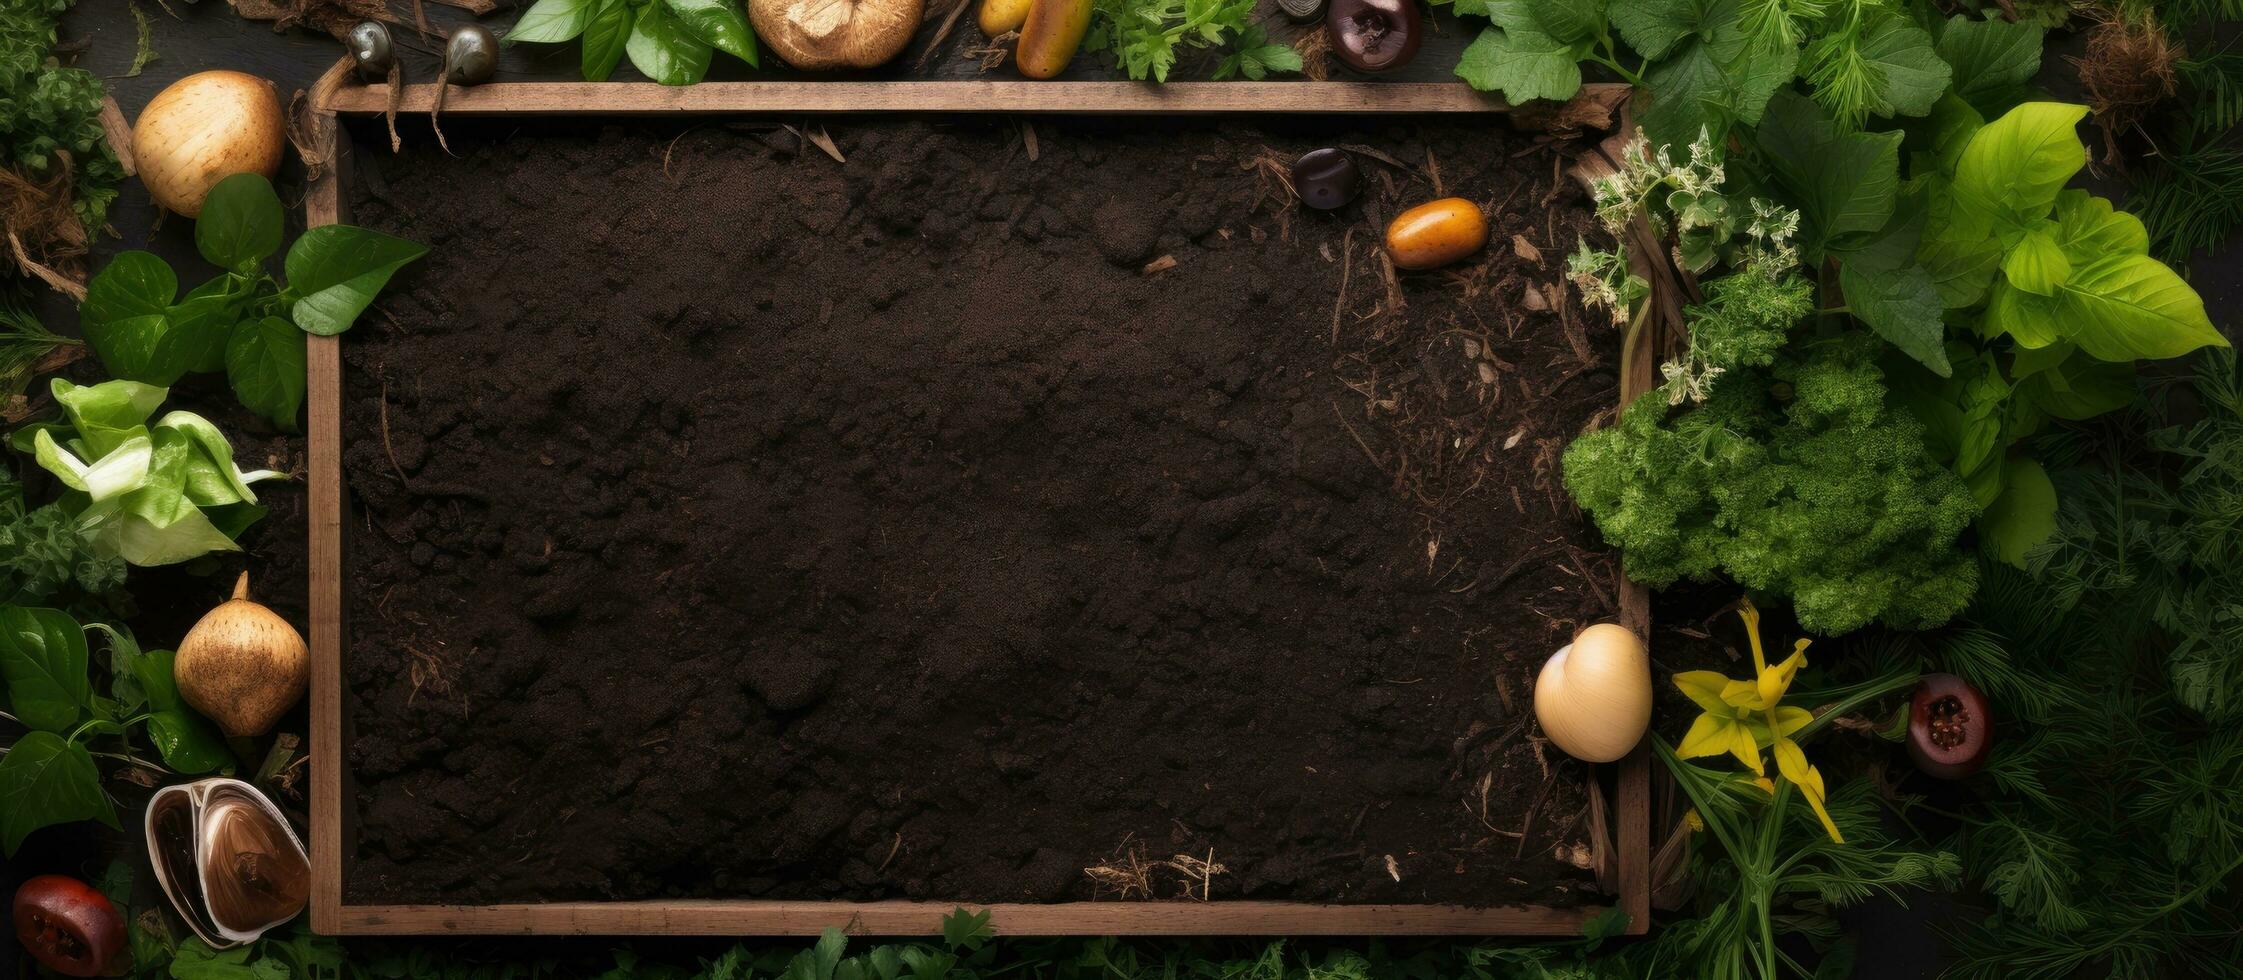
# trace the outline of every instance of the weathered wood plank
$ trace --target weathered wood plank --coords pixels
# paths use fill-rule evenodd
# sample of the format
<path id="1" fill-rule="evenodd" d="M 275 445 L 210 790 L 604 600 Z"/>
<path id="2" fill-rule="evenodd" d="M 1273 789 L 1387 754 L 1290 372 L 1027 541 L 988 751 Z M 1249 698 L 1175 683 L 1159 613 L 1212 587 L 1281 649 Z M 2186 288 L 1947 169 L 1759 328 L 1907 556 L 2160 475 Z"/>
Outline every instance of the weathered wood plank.
<path id="1" fill-rule="evenodd" d="M 580 935 L 815 935 L 830 927 L 861 935 L 932 935 L 941 933 L 941 919 L 958 906 L 952 903 L 894 901 L 860 902 L 710 900 L 606 903 L 590 902 L 477 906 L 345 906 L 327 933 L 386 935 L 493 934 Z M 992 929 L 1009 935 L 1574 935 L 1605 908 L 1495 907 L 1491 908 L 1421 905 L 1334 905 L 1256 901 L 1081 902 L 968 906 L 990 912 Z"/>
<path id="2" fill-rule="evenodd" d="M 560 115 L 728 112 L 821 113 L 858 112 L 983 112 L 1094 114 L 1225 113 L 1351 114 L 1501 112 L 1510 108 L 1504 101 L 1457 82 L 1397 83 L 1343 82 L 1180 82 L 1157 86 L 1121 81 L 999 81 L 773 82 L 707 82 L 685 88 L 645 83 L 520 82 L 451 89 L 446 95 L 442 115 Z M 327 107 L 342 113 L 380 113 L 388 106 L 388 89 L 352 83 L 336 88 Z M 405 85 L 399 111 L 425 114 L 435 105 L 436 84 Z"/>
<path id="3" fill-rule="evenodd" d="M 341 929 L 344 830 L 342 695 L 344 683 L 341 661 L 344 634 L 342 524 L 345 494 L 342 469 L 340 337 L 312 335 L 307 342 L 309 596 L 311 672 L 310 781 L 310 821 L 312 880 L 310 911 L 313 931 L 331 933 Z M 314 146 L 327 163 L 306 193 L 306 225 L 311 227 L 342 222 L 346 209 L 350 139 L 339 137 L 340 127 L 332 113 L 312 112 Z"/>

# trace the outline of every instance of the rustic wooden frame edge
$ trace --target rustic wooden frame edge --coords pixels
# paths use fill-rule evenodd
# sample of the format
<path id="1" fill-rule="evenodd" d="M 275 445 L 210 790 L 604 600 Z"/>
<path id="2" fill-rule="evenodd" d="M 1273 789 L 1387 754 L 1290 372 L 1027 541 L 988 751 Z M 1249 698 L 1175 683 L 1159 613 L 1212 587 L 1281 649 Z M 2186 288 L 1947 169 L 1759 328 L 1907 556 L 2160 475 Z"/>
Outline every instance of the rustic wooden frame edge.
<path id="1" fill-rule="evenodd" d="M 344 809 L 342 652 L 344 624 L 342 523 L 346 501 L 341 458 L 342 366 L 339 336 L 312 336 L 307 349 L 311 656 L 310 835 L 313 878 L 309 909 L 312 931 L 328 935 L 815 935 L 830 927 L 861 935 L 939 935 L 942 917 L 961 903 L 728 900 L 595 902 L 484 905 L 350 905 L 343 902 Z M 443 114 L 639 114 L 743 112 L 974 112 L 1100 114 L 1259 112 L 1507 112 L 1506 104 L 1452 83 L 1175 83 L 1159 88 L 1121 82 L 739 82 L 672 88 L 646 83 L 500 83 L 447 93 Z M 1359 935 L 1574 936 L 1611 906 L 1556 908 L 1540 906 L 1338 905 L 1296 901 L 1004 903 L 968 906 L 990 912 L 992 929 L 1008 935 Z M 337 114 L 389 111 L 388 90 L 354 83 L 345 58 L 315 85 L 308 110 L 313 152 L 322 162 L 306 188 L 306 226 L 341 222 L 346 217 L 351 141 L 342 134 Z M 1647 739 L 1615 765 L 1615 875 L 1630 934 L 1645 933 L 1650 924 L 1650 753 Z M 1651 601 L 1645 587 L 1623 578 L 1618 596 L 1622 623 L 1648 639 Z M 1620 384 L 1623 405 L 1653 385 L 1650 358 L 1638 358 Z M 406 86 L 396 111 L 425 113 L 434 107 L 434 85 Z"/>

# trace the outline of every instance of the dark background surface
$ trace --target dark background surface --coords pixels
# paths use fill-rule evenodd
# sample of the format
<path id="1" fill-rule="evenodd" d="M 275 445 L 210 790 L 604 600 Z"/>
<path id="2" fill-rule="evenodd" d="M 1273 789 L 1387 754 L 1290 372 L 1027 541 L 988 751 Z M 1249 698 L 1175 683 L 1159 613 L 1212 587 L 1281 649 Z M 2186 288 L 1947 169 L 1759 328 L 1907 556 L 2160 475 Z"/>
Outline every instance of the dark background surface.
<path id="1" fill-rule="evenodd" d="M 275 34 L 266 23 L 244 20 L 220 0 L 174 0 L 169 13 L 154 0 L 81 0 L 63 20 L 62 40 L 78 64 L 102 76 L 129 121 L 159 89 L 188 74 L 211 69 L 240 70 L 272 79 L 284 97 L 307 87 L 343 54 L 340 44 L 324 34 L 300 29 Z M 1875 902 L 1844 914 L 1845 921 L 1862 940 L 1854 976 L 1884 980 L 1935 976 L 1938 966 L 1934 923 L 1962 912 L 1948 897 L 1919 897 L 1911 909 Z M 117 236 L 100 243 L 101 255 L 128 248 L 150 248 L 167 257 L 190 282 L 209 274 L 193 249 L 191 221 L 160 222 L 142 186 L 128 179 L 109 218 Z M 928 26 L 897 64 L 859 77 L 978 77 L 980 64 L 958 53 L 982 42 L 970 8 L 937 51 L 926 51 L 934 26 Z M 49 870 L 77 870 L 100 837 L 89 826 L 41 834 L 45 848 L 27 848 L 12 865 L 0 861 L 0 895 L 11 894 L 20 877 Z M 2222 329 L 2234 335 L 2236 302 L 2243 299 L 2243 274 L 2232 249 L 2216 257 L 2199 256 L 2186 271 Z M 526 45 L 506 50 L 501 60 L 501 80 L 576 80 L 577 46 Z M 1389 78 L 1444 80 L 1471 32 L 1450 21 L 1438 24 L 1413 65 Z M 2077 36 L 2058 35 L 2043 60 L 2042 85 L 2056 98 L 2076 98 L 2076 86 L 2062 55 L 2080 48 Z M 410 28 L 392 27 L 406 53 L 408 81 L 430 80 L 441 39 L 421 41 Z M 147 19 L 154 56 L 138 76 L 126 77 L 138 44 L 134 4 Z M 759 73 L 719 53 L 708 77 L 715 79 L 767 78 L 789 74 L 783 71 Z M 650 954 L 673 946 L 682 956 L 710 951 L 706 940 L 638 940 L 637 947 Z M 1114 77 L 1101 56 L 1085 55 L 1066 74 L 1072 78 Z M 1202 79 L 1212 70 L 1213 58 L 1186 56 L 1171 79 Z M 462 12 L 430 2 L 425 15 L 437 30 L 472 19 Z M 75 319 L 67 304 L 42 299 L 41 311 L 53 327 L 70 329 Z M 10 931 L 0 931 L 0 977 L 18 964 Z M 517 7 L 503 0 L 500 9 L 481 21 L 497 31 L 512 23 Z M 1265 2 L 1265 21 L 1278 39 L 1290 39 L 1293 29 Z M 2124 187 L 2113 180 L 2085 180 L 2099 192 L 2122 201 Z M 521 946 L 524 955 L 550 955 L 560 943 L 542 940 Z M 283 175 L 283 192 L 293 205 L 299 200 L 300 184 Z M 411 0 L 392 0 L 402 19 L 412 21 Z M 638 79 L 626 58 L 614 78 Z M 990 72 L 992 79 L 1017 77 L 1008 65 Z M 593 951 L 608 944 L 587 939 Z M 1334 78 L 1347 75 L 1335 63 Z"/>

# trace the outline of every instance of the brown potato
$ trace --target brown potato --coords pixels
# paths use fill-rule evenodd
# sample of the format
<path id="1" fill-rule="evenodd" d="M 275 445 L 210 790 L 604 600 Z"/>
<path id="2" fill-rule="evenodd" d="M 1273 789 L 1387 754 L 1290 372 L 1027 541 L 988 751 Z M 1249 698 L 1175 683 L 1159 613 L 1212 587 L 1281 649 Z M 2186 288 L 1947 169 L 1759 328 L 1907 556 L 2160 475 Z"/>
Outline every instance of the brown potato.
<path id="1" fill-rule="evenodd" d="M 1016 65 L 1023 76 L 1033 79 L 1051 79 L 1064 70 L 1076 52 L 1087 31 L 1092 11 L 1092 0 L 1030 0 L 1028 11 L 1015 52 Z"/>
<path id="2" fill-rule="evenodd" d="M 1386 237 L 1386 252 L 1395 266 L 1404 269 L 1427 269 L 1454 262 L 1479 250 L 1486 244 L 1489 232 L 1487 219 L 1479 207 L 1468 199 L 1452 197 L 1428 202 L 1405 211 L 1390 224 Z"/>
<path id="3" fill-rule="evenodd" d="M 995 38 L 1007 33 L 1021 30 L 1026 20 L 1033 0 L 982 0 L 977 16 L 978 24 L 986 36 Z"/>

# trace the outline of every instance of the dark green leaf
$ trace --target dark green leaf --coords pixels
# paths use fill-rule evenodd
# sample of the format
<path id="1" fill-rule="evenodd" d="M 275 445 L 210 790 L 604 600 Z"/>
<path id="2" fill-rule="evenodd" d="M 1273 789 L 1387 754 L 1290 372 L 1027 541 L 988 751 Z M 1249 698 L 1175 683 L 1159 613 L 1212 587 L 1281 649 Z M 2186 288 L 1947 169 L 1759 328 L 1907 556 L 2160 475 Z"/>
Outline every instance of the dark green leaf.
<path id="1" fill-rule="evenodd" d="M 297 326 L 306 332 L 328 337 L 348 330 L 398 269 L 427 253 L 425 247 L 406 240 L 350 225 L 328 225 L 310 229 L 291 247 L 285 263 L 289 289 L 300 297 L 290 311 Z"/>
<path id="2" fill-rule="evenodd" d="M 1928 272 L 1915 264 L 1894 270 L 1873 272 L 1850 265 L 1841 266 L 1840 281 L 1846 302 L 1855 316 L 1871 327 L 1875 333 L 1940 376 L 1947 377 L 1952 370 L 1944 347 L 1944 327 L 1940 298 Z"/>
<path id="3" fill-rule="evenodd" d="M 158 342 L 154 358 L 157 362 L 184 364 L 187 374 L 223 370 L 225 348 L 235 327 L 243 318 L 245 303 L 226 295 L 191 296 L 166 310 L 166 330 Z"/>
<path id="4" fill-rule="evenodd" d="M 743 60 L 752 66 L 758 66 L 758 54 L 752 29 L 740 10 L 738 0 L 666 0 L 668 7 L 688 33 L 716 49 L 724 51 Z"/>
<path id="5" fill-rule="evenodd" d="M 0 854 L 12 858 L 20 845 L 33 831 L 48 826 L 95 818 L 113 829 L 119 827 L 112 807 L 100 789 L 98 771 L 87 749 L 51 732 L 35 730 L 17 741 L 0 761 Z"/>
<path id="6" fill-rule="evenodd" d="M 248 964 L 252 948 L 245 946 L 223 951 L 214 950 L 198 939 L 189 936 L 180 943 L 170 964 L 170 976 L 175 980 L 265 980 Z"/>
<path id="7" fill-rule="evenodd" d="M 1938 54 L 1952 69 L 1952 93 L 1984 115 L 1999 115 L 2028 96 L 2026 86 L 2040 67 L 2044 28 L 2026 21 L 2010 22 L 1999 19 L 1974 20 L 1959 13 L 1942 23 L 1934 46 Z"/>
<path id="8" fill-rule="evenodd" d="M 1846 236 L 1872 234 L 1883 228 L 1894 210 L 1899 188 L 1898 167 L 1901 133 L 1841 133 L 1832 120 L 1814 102 L 1788 91 L 1774 95 L 1754 136 L 1776 181 L 1799 206 L 1806 223 L 1799 237 L 1810 259 L 1818 257 L 1833 240 Z"/>
<path id="9" fill-rule="evenodd" d="M 640 7 L 626 43 L 626 50 L 635 68 L 650 79 L 665 85 L 678 86 L 696 84 L 705 74 L 712 58 L 711 45 L 693 36 L 663 2 L 653 2 Z"/>
<path id="10" fill-rule="evenodd" d="M 1608 15 L 1611 23 L 1628 45 L 1643 57 L 1655 61 L 1665 58 L 1677 43 L 1690 36 L 1698 18 L 1696 5 L 1688 0 L 1609 0 Z"/>
<path id="11" fill-rule="evenodd" d="M 177 292 L 177 279 L 166 262 L 146 251 L 128 251 L 120 254 L 90 280 L 86 298 L 79 309 L 83 335 L 110 374 L 121 378 L 169 386 L 186 370 L 186 365 L 157 364 L 156 355 L 158 343 L 167 329 L 166 312 Z"/>
<path id="12" fill-rule="evenodd" d="M 563 42 L 577 37 L 584 32 L 597 4 L 597 0 L 539 0 L 523 13 L 506 33 L 504 41 L 542 43 Z"/>
<path id="13" fill-rule="evenodd" d="M 624 55 L 625 45 L 633 24 L 632 8 L 625 0 L 594 0 L 599 5 L 584 27 L 581 57 L 582 76 L 589 81 L 605 81 Z"/>
<path id="14" fill-rule="evenodd" d="M 279 251 L 286 219 L 280 199 L 267 179 L 258 173 L 238 173 L 225 178 L 212 187 L 194 227 L 198 252 L 213 265 L 230 270 L 252 266 Z"/>
<path id="15" fill-rule="evenodd" d="M 69 614 L 51 608 L 0 607 L 0 678 L 5 678 L 12 712 L 26 727 L 65 734 L 92 710 L 93 698 L 89 678 L 89 656 L 82 629 Z"/>
<path id="16" fill-rule="evenodd" d="M 149 737 L 167 767 L 183 774 L 194 775 L 217 771 L 232 764 L 233 757 L 221 733 L 209 722 L 187 705 L 179 694 L 173 674 L 175 655 L 171 650 L 151 650 L 135 659 L 131 667 L 146 695 L 151 715 L 146 725 Z"/>
<path id="17" fill-rule="evenodd" d="M 2002 490 L 1981 516 L 1979 526 L 1987 548 L 2000 560 L 2023 568 L 2026 553 L 2047 539 L 2055 529 L 2057 504 L 2054 487 L 2040 464 L 2028 458 L 2016 457 L 2003 462 Z"/>
<path id="18" fill-rule="evenodd" d="M 296 417 L 306 390 L 306 334 L 275 316 L 243 324 L 229 343 L 226 360 L 229 381 L 240 403 L 269 419 L 286 431 L 296 431 Z"/>

